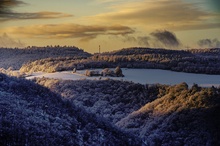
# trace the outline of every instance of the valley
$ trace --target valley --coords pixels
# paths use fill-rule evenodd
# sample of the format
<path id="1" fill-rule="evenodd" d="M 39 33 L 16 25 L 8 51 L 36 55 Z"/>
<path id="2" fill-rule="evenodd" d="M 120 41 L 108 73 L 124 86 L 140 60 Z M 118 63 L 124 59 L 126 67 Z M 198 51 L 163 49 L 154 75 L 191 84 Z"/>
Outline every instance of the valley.
<path id="1" fill-rule="evenodd" d="M 35 145 L 40 142 L 44 145 L 77 145 L 81 146 L 98 145 L 124 145 L 139 146 L 176 145 L 219 145 L 220 129 L 219 125 L 220 119 L 219 111 L 220 105 L 220 76 L 218 72 L 220 67 L 218 64 L 219 56 L 215 54 L 220 49 L 214 49 L 187 51 L 174 51 L 161 49 L 137 48 L 130 48 L 115 52 L 111 52 L 95 55 L 90 54 L 79 49 L 61 47 L 57 49 L 47 48 L 52 55 L 48 58 L 43 48 L 44 55 L 34 60 L 16 58 L 13 54 L 14 61 L 10 62 L 10 56 L 8 56 L 7 64 L 0 62 L 1 67 L 0 82 L 0 105 L 1 109 L 0 122 L 0 145 L 7 145 L 19 144 L 26 145 Z M 192 63 L 196 66 L 184 70 L 174 69 L 176 63 L 171 63 L 177 61 L 178 66 L 184 66 L 189 67 Z M 139 58 L 138 54 L 142 56 L 149 56 L 154 57 L 149 60 Z M 195 61 L 198 56 L 203 57 L 206 63 Z M 67 53 L 60 56 L 56 53 L 58 50 L 62 52 L 63 48 Z M 166 57 L 171 59 L 167 62 L 160 58 Z M 30 57 L 35 54 L 29 53 L 20 55 L 26 55 Z M 20 59 L 19 64 L 14 63 Z M 39 55 L 39 49 L 35 53 Z M 120 74 L 116 73 L 116 67 Z M 184 59 L 186 63 L 181 63 Z"/>

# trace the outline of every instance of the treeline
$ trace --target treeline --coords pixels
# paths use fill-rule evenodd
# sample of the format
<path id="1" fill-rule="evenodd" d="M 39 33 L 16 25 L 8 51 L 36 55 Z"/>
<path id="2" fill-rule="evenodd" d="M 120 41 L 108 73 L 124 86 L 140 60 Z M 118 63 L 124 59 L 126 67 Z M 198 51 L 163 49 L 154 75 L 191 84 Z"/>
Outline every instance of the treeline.
<path id="1" fill-rule="evenodd" d="M 110 52 L 105 52 L 101 54 L 104 55 L 136 55 L 153 54 L 164 54 L 162 55 L 169 54 L 174 54 L 184 56 L 189 56 L 193 54 L 199 55 L 210 56 L 214 56 L 216 57 L 220 55 L 220 48 L 216 48 L 198 49 L 180 50 L 173 50 L 158 48 L 147 48 L 137 47 L 133 47 L 131 48 L 123 48 L 123 49 Z"/>
<path id="2" fill-rule="evenodd" d="M 0 74 L 0 146 L 11 145 L 33 145 L 31 146 L 40 145 L 77 145 L 81 146 L 100 145 L 109 145 L 113 146 L 118 145 L 141 145 L 139 138 L 135 137 L 120 130 L 102 118 L 97 118 L 95 114 L 87 113 L 82 107 L 76 107 L 72 102 L 65 100 L 59 95 L 52 92 L 46 88 L 27 80 L 8 77 L 4 74 Z"/>
<path id="3" fill-rule="evenodd" d="M 126 48 L 128 49 L 124 49 L 116 51 L 105 53 L 93 59 L 99 58 L 97 59 L 100 60 L 108 61 L 112 62 L 116 62 L 120 64 L 124 67 L 143 68 L 150 68 L 163 69 L 184 72 L 195 73 L 216 74 L 220 74 L 220 48 L 202 49 L 180 50 L 155 49 L 147 48 Z M 126 64 L 127 61 L 127 66 Z"/>
<path id="4" fill-rule="evenodd" d="M 137 68 L 158 69 L 162 69 L 175 71 L 182 72 L 194 73 L 213 74 L 220 74 L 220 60 L 219 55 L 215 55 L 220 52 L 220 49 L 195 50 L 181 50 L 183 51 L 160 49 L 138 48 L 131 48 L 129 49 L 123 49 L 119 51 L 110 53 L 97 54 L 85 59 L 58 58 L 54 59 L 48 59 L 38 60 L 34 62 L 26 63 L 28 64 L 23 65 L 20 71 L 25 72 L 34 72 L 38 71 L 53 72 L 67 70 L 71 70 L 80 66 L 80 69 L 99 68 L 114 68 L 117 66 L 124 68 Z"/>
<path id="5" fill-rule="evenodd" d="M 65 99 L 69 99 L 74 103 L 90 112 L 107 119 L 120 128 L 128 132 L 136 134 L 140 138 L 142 139 L 143 145 L 151 145 L 153 146 L 160 145 L 220 145 L 220 128 L 219 124 L 220 120 L 220 113 L 218 112 L 220 108 L 220 88 L 210 87 L 212 88 L 203 88 L 195 84 L 190 88 L 184 83 L 172 86 L 164 85 L 144 85 L 121 81 L 111 80 L 89 80 L 69 81 L 41 78 L 43 79 L 34 79 L 39 84 L 45 86 L 57 93 L 62 95 Z"/>
<path id="6" fill-rule="evenodd" d="M 219 57 L 220 53 L 220 48 L 209 48 L 205 49 L 192 49 L 188 51 L 194 54 L 203 56 L 214 57 Z"/>
<path id="7" fill-rule="evenodd" d="M 23 49 L 13 48 L 15 49 L 5 48 L 0 48 L 0 68 L 9 69 L 7 68 L 11 67 L 14 69 L 20 69 L 20 67 L 24 64 L 28 62 L 46 58 L 68 57 L 81 57 L 85 58 L 90 56 L 92 55 L 88 53 L 83 51 L 83 50 L 73 46 L 49 46 L 45 47 L 28 47 Z"/>
<path id="8" fill-rule="evenodd" d="M 163 55 L 168 54 L 168 55 L 175 54 L 190 55 L 190 52 L 188 52 L 184 50 L 171 50 L 160 48 L 149 48 L 137 47 L 134 47 L 130 48 L 123 48 L 123 49 L 110 52 L 105 52 L 101 54 L 104 55 L 136 55 L 153 54 L 165 54 Z"/>

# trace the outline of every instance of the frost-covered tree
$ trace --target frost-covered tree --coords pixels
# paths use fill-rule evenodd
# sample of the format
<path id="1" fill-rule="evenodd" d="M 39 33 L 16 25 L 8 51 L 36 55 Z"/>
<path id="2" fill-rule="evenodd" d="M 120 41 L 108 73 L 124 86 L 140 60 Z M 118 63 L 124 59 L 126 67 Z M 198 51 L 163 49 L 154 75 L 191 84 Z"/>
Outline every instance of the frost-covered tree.
<path id="1" fill-rule="evenodd" d="M 0 74 L 0 142 L 0 146 L 11 145 L 63 145 L 67 146 L 78 145 L 88 146 L 93 145 L 98 145 L 104 142 L 110 145 L 141 145 L 140 139 L 131 135 L 121 131 L 105 120 L 91 113 L 86 112 L 83 108 L 77 107 L 70 101 L 65 100 L 59 95 L 52 92 L 47 88 L 41 86 L 27 80 L 8 77 L 4 74 Z M 130 139 L 134 140 L 130 144 Z"/>

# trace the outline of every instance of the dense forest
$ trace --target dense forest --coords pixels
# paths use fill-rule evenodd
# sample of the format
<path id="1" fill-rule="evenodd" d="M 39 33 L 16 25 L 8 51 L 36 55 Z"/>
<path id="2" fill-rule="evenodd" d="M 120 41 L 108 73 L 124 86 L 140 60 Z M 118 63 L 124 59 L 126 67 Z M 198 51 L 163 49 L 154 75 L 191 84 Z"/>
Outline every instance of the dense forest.
<path id="1" fill-rule="evenodd" d="M 38 71 L 51 72 L 67 70 L 72 70 L 75 68 L 79 69 L 100 68 L 114 68 L 117 66 L 124 68 L 138 68 L 161 69 L 170 70 L 174 71 L 183 72 L 193 73 L 212 74 L 220 74 L 220 49 L 217 48 L 209 49 L 180 50 L 155 49 L 147 48 L 127 48 L 129 49 L 124 49 L 117 51 L 99 54 L 96 54 L 90 57 L 82 59 L 68 58 L 64 57 L 60 58 L 49 58 L 27 63 L 22 66 L 20 70 L 22 72 L 34 72 Z"/>
<path id="2" fill-rule="evenodd" d="M 109 145 L 113 146 L 118 145 L 141 145 L 141 141 L 138 138 L 123 132 L 102 118 L 97 118 L 96 115 L 86 112 L 83 108 L 77 107 L 72 103 L 67 100 L 64 100 L 60 95 L 53 93 L 48 89 L 38 85 L 33 82 L 22 79 L 19 79 L 0 74 L 0 146 L 25 145 L 32 145 L 30 146 L 39 145 L 69 145 L 71 146 L 76 145 L 81 146 L 100 145 Z"/>
<path id="3" fill-rule="evenodd" d="M 53 72 L 69 70 L 78 70 L 96 68 L 113 68 L 118 67 L 113 71 L 104 69 L 102 73 L 112 72 L 114 76 L 123 76 L 120 67 L 129 68 L 142 68 L 161 69 L 186 72 L 209 74 L 220 74 L 220 48 L 206 49 L 180 50 L 175 50 L 144 48 L 128 48 L 115 51 L 92 55 L 76 47 L 46 46 L 48 47 L 28 47 L 25 49 L 18 49 L 0 48 L 0 145 L 4 146 L 21 145 L 67 145 L 88 146 L 92 145 L 103 146 L 119 146 L 124 145 L 141 146 L 176 145 L 174 146 L 191 145 L 201 145 L 214 146 L 220 145 L 220 87 L 200 87 L 196 84 L 190 87 L 185 82 L 177 85 L 145 84 L 139 84 L 127 81 L 119 80 L 113 80 L 108 78 L 92 80 L 67 80 L 43 78 L 35 78 L 31 80 L 25 80 L 24 77 L 29 73 L 40 71 L 47 72 Z M 87 70 L 86 75 L 91 76 L 93 70 Z M 20 69 L 20 72 L 15 70 Z"/>
<path id="4" fill-rule="evenodd" d="M 0 48 L 0 68 L 9 69 L 7 68 L 19 69 L 22 65 L 31 61 L 33 61 L 46 58 L 68 57 L 79 58 L 83 58 L 91 56 L 92 55 L 88 53 L 83 51 L 83 50 L 73 46 L 52 46 L 40 47 L 36 47 L 32 46 L 34 47 L 28 47 L 23 49 L 13 48 Z"/>
<path id="5" fill-rule="evenodd" d="M 220 145 L 220 127 L 218 123 L 220 122 L 220 115 L 219 111 L 220 107 L 220 88 L 210 87 L 212 88 L 203 88 L 195 84 L 190 88 L 184 83 L 172 86 L 155 84 L 157 85 L 144 85 L 121 81 L 111 80 L 91 80 L 67 81 L 43 78 L 41 79 L 35 79 L 35 82 L 39 84 L 47 87 L 58 94 L 62 95 L 62 97 L 83 108 L 89 112 L 106 119 L 119 128 L 131 133 L 135 134 L 142 139 L 143 144 L 152 146 L 161 145 Z"/>

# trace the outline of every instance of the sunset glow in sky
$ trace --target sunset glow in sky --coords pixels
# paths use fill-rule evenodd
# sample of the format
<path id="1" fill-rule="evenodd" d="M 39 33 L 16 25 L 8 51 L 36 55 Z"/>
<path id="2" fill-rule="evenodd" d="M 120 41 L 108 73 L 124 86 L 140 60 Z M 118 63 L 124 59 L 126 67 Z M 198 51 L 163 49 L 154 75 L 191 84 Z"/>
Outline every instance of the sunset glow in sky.
<path id="1" fill-rule="evenodd" d="M 174 49 L 184 49 L 187 47 L 199 48 L 212 47 L 220 47 L 220 0 L 61 0 L 0 0 L 0 47 L 15 47 L 30 46 L 65 45 L 76 46 L 82 48 L 86 51 L 94 53 L 98 51 L 98 46 L 101 45 L 102 51 L 109 51 L 123 48 L 136 46 L 147 47 L 162 47 Z"/>

